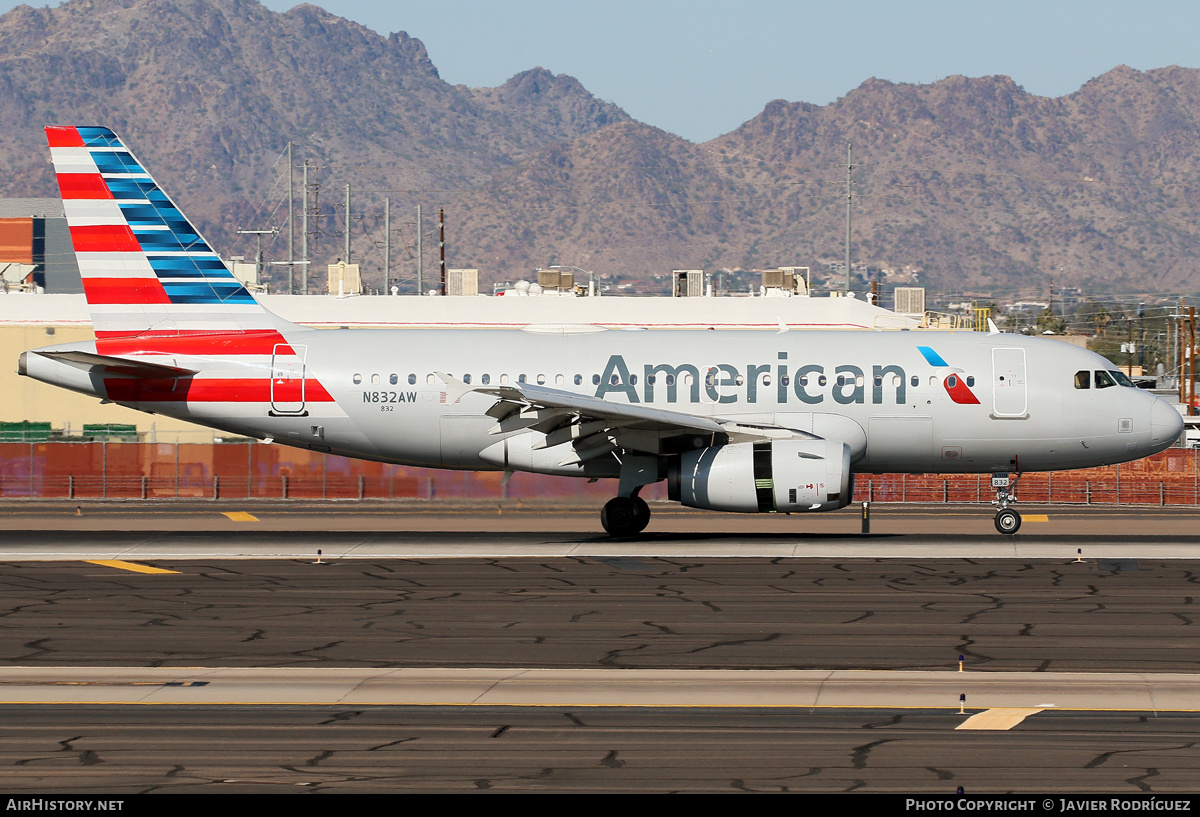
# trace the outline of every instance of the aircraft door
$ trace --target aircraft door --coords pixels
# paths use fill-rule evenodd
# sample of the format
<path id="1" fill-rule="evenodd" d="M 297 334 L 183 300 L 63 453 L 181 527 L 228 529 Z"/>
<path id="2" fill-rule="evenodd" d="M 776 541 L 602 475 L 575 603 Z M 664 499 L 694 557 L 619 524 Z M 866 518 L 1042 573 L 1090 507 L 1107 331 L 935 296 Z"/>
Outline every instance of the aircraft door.
<path id="1" fill-rule="evenodd" d="M 271 385 L 270 394 L 272 415 L 301 416 L 305 415 L 305 363 L 307 347 L 302 345 L 276 344 L 273 350 L 271 372 Z"/>
<path id="2" fill-rule="evenodd" d="M 993 418 L 1024 419 L 1028 418 L 1028 405 L 1025 350 L 1020 348 L 1001 347 L 992 349 L 993 365 Z"/>

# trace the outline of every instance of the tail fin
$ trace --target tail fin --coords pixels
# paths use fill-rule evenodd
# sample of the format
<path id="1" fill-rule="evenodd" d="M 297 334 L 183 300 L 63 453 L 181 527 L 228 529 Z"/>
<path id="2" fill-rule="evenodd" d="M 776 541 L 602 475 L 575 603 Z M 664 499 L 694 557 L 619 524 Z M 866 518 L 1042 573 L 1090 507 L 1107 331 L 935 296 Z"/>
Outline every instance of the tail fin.
<path id="1" fill-rule="evenodd" d="M 275 328 L 280 322 L 254 299 L 111 129 L 99 127 L 52 126 L 46 132 L 83 283 L 97 338 L 255 332 Z"/>

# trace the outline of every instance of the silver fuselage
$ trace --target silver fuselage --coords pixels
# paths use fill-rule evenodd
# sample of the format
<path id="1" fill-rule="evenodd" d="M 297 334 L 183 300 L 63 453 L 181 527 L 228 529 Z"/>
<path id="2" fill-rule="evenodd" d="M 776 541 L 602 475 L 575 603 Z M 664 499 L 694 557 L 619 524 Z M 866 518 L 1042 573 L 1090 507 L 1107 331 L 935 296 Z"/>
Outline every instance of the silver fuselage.
<path id="1" fill-rule="evenodd" d="M 31 352 L 22 358 L 23 373 L 46 382 L 230 432 L 360 458 L 428 467 L 478 470 L 523 467 L 487 454 L 504 438 L 538 433 L 521 430 L 497 434 L 497 421 L 485 413 L 497 398 L 471 389 L 526 382 L 618 403 L 633 403 L 754 426 L 779 427 L 847 443 L 855 472 L 976 472 L 1057 470 L 1106 465 L 1140 458 L 1171 446 L 1183 428 L 1180 416 L 1166 401 L 1133 387 L 1119 386 L 1077 388 L 1076 373 L 1115 370 L 1109 360 L 1069 344 L 1035 337 L 967 332 L 886 331 L 468 330 L 308 330 L 290 326 L 282 330 L 293 350 L 290 361 L 268 355 L 185 355 L 162 351 L 151 342 L 132 358 L 195 370 L 197 381 L 272 380 L 266 398 L 210 391 L 204 399 L 161 399 L 114 390 L 105 378 Z M 613 476 L 601 464 L 560 466 L 546 458 L 526 463 L 525 470 L 581 476 Z M 95 351 L 95 344 L 73 344 L 40 349 Z"/>

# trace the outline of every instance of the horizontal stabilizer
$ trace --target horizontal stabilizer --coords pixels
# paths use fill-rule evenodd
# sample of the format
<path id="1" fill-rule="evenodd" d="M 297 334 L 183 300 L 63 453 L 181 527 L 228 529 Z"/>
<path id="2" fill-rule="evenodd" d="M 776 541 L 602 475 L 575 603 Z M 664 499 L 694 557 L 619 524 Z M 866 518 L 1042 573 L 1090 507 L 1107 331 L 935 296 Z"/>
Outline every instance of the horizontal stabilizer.
<path id="1" fill-rule="evenodd" d="M 183 378 L 195 375 L 196 371 L 179 367 L 77 351 L 38 351 L 34 353 L 84 370 L 92 370 L 104 375 L 129 378 Z"/>

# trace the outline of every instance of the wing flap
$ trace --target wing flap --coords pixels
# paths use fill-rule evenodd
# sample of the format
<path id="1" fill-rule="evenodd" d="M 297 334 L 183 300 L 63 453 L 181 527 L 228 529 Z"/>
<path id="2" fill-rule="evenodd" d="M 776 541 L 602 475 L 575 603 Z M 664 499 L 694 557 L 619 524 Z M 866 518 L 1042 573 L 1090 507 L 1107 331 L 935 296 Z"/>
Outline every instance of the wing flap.
<path id="1" fill-rule="evenodd" d="M 554 409 L 566 409 L 584 419 L 605 420 L 616 426 L 634 426 L 687 433 L 724 433 L 722 422 L 717 419 L 634 404 L 616 403 L 593 397 L 530 384 L 474 389 L 478 393 L 488 394 L 506 402 L 522 402 L 532 407 Z"/>

